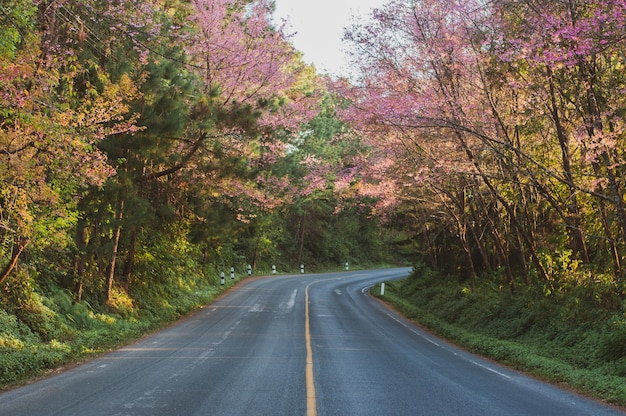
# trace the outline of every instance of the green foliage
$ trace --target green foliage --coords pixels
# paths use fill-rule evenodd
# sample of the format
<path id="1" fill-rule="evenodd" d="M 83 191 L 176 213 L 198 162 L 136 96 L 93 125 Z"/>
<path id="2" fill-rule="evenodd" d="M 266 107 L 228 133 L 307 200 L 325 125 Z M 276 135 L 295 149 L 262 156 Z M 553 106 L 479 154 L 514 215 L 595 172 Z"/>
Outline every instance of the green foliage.
<path id="1" fill-rule="evenodd" d="M 409 318 L 468 349 L 552 381 L 563 382 L 582 391 L 621 405 L 626 404 L 626 319 L 622 307 L 616 308 L 614 301 L 608 303 L 601 301 L 614 292 L 613 287 L 598 284 L 592 292 L 588 285 L 577 290 L 570 288 L 546 297 L 542 291 L 528 289 L 512 291 L 506 286 L 494 286 L 489 279 L 477 280 L 471 287 L 455 278 L 435 272 L 422 264 L 416 264 L 414 273 L 407 279 L 387 283 L 385 298 Z"/>
<path id="2" fill-rule="evenodd" d="M 63 4 L 54 2 L 38 11 L 36 1 L 9 0 L 0 5 L 0 68 L 0 92 L 5 98 L 0 111 L 0 266 L 11 265 L 0 279 L 1 322 L 6 323 L 0 344 L 0 383 L 12 383 L 40 373 L 45 369 L 111 348 L 185 314 L 222 292 L 218 274 L 234 266 L 239 274 L 252 262 L 257 273 L 268 272 L 273 263 L 282 271 L 298 270 L 300 261 L 311 271 L 337 267 L 346 261 L 361 266 L 389 261 L 388 238 L 373 214 L 372 200 L 359 200 L 359 208 L 351 208 L 350 195 L 342 195 L 336 184 L 339 175 L 350 175 L 365 151 L 361 138 L 347 132 L 347 126 L 336 117 L 332 100 L 327 96 L 319 117 L 312 120 L 315 105 L 304 102 L 317 101 L 320 79 L 296 55 L 280 69 L 295 71 L 275 79 L 282 85 L 247 86 L 247 81 L 237 82 L 248 89 L 245 96 L 226 97 L 228 91 L 192 61 L 189 41 L 195 31 L 187 26 L 190 3 L 175 2 L 165 9 L 155 3 L 85 1 Z M 295 122 L 282 125 L 291 116 L 280 109 L 288 106 Z M 59 6 L 70 19 L 55 19 Z M 23 242 L 25 249 L 12 259 L 17 244 Z M 280 41 L 279 50 L 289 55 L 289 45 Z M 236 81 L 214 73 L 224 84 Z M 298 78 L 298 82 L 285 90 L 287 80 Z M 316 166 L 307 165 L 308 156 L 319 162 Z M 108 24 L 114 15 L 120 25 Z M 262 43 L 279 39 L 265 36 Z M 249 64 L 232 66 L 248 70 Z"/>
<path id="3" fill-rule="evenodd" d="M 32 332 L 28 326 L 17 320 L 17 317 L 9 314 L 5 311 L 0 309 L 0 347 L 3 349 L 21 349 L 25 343 L 32 343 L 37 341 L 38 337 L 34 334 Z"/>
<path id="4" fill-rule="evenodd" d="M 611 362 L 618 362 L 616 368 L 619 374 L 626 377 L 626 315 L 623 314 L 618 317 L 616 316 L 607 326 L 600 338 L 598 352 L 598 356 L 602 359 Z"/>
<path id="5" fill-rule="evenodd" d="M 26 36 L 32 28 L 33 24 L 33 18 L 36 12 L 36 6 L 34 2 L 21 0 L 4 0 L 0 6 L 0 56 L 4 55 L 9 57 L 13 57 L 17 46 Z"/>
<path id="6" fill-rule="evenodd" d="M 125 315 L 119 314 L 122 308 L 118 305 L 113 309 L 102 308 L 99 311 L 86 302 L 76 303 L 68 291 L 50 285 L 51 292 L 46 297 L 32 292 L 29 298 L 22 295 L 23 305 L 19 308 L 13 308 L 13 313 L 0 308 L 0 387 L 24 381 L 61 365 L 102 353 L 128 342 L 150 331 L 167 324 L 216 298 L 221 293 L 232 283 L 223 287 L 199 279 L 176 283 L 176 290 L 160 291 L 160 302 L 158 306 L 155 296 L 142 300 L 151 303 L 144 309 L 126 311 Z M 5 304 L 8 291 L 6 286 L 0 301 Z"/>

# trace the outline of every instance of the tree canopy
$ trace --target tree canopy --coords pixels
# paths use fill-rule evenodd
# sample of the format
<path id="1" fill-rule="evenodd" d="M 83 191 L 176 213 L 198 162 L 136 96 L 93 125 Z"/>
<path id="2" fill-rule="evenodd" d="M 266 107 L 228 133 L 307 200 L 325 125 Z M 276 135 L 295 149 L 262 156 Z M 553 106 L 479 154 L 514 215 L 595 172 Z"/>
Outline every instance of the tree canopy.
<path id="1" fill-rule="evenodd" d="M 626 5 L 623 1 L 497 1 L 493 2 L 421 0 L 417 1 L 392 1 L 373 13 L 373 21 L 352 27 L 345 33 L 361 77 L 353 84 L 338 83 L 336 89 L 351 101 L 342 116 L 359 129 L 385 164 L 370 163 L 372 175 L 382 176 L 376 170 L 383 166 L 387 181 L 375 180 L 374 184 L 390 184 L 378 190 L 415 218 L 413 224 L 421 251 L 436 265 L 443 266 L 445 252 L 458 250 L 466 276 L 477 276 L 489 271 L 504 270 L 510 285 L 531 284 L 535 275 L 548 292 L 568 282 L 562 280 L 587 281 L 589 275 L 610 273 L 622 292 L 625 233 L 622 170 L 624 130 L 624 24 Z"/>
<path id="2" fill-rule="evenodd" d="M 87 297 L 98 304 L 112 305 L 116 294 L 138 293 L 175 280 L 198 264 L 206 277 L 225 265 L 248 263 L 263 268 L 276 263 L 295 268 L 302 262 L 343 264 L 351 259 L 374 262 L 400 247 L 413 257 L 470 280 L 491 275 L 502 287 L 538 287 L 547 293 L 604 281 L 616 295 L 623 296 L 626 214 L 624 195 L 624 24 L 626 5 L 622 0 L 493 1 L 392 0 L 372 13 L 372 19 L 345 30 L 358 78 L 331 80 L 304 63 L 283 27 L 272 23 L 272 1 L 206 0 L 180 1 L 11 0 L 0 5 L 0 282 L 51 282 L 71 291 L 77 302 Z"/>
<path id="3" fill-rule="evenodd" d="M 248 262 L 260 268 L 273 263 L 295 268 L 294 261 L 320 265 L 349 261 L 348 255 L 375 262 L 381 255 L 370 210 L 361 209 L 356 217 L 349 213 L 351 167 L 368 151 L 335 115 L 336 100 L 328 94 L 325 79 L 304 63 L 283 29 L 272 22 L 272 3 L 263 0 L 121 1 L 69 0 L 41 1 L 13 0 L 0 6 L 0 161 L 0 282 L 8 288 L 28 282 L 70 290 L 76 300 L 114 307 L 120 296 L 142 297 L 142 291 L 184 279 L 192 264 L 199 264 L 200 276 L 207 278 L 218 268 Z M 353 227 L 350 236 L 359 235 L 366 252 L 362 253 L 347 235 L 337 243 L 331 227 L 343 227 L 343 221 Z M 19 289 L 7 289 L 9 305 L 22 295 Z"/>

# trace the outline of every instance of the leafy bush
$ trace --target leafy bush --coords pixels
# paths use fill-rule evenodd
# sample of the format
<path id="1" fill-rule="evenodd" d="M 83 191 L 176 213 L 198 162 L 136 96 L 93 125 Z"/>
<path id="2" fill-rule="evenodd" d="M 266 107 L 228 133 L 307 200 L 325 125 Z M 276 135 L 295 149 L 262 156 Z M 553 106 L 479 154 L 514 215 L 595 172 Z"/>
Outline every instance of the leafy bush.
<path id="1" fill-rule="evenodd" d="M 601 335 L 598 350 L 598 356 L 607 361 L 614 361 L 626 359 L 626 319 L 622 318 L 623 319 L 617 319 L 610 323 L 606 331 Z"/>
<path id="2" fill-rule="evenodd" d="M 0 348 L 5 347 L 15 348 L 16 345 L 21 345 L 24 343 L 33 343 L 38 341 L 38 337 L 30 331 L 30 328 L 21 322 L 19 322 L 15 316 L 9 314 L 0 308 Z"/>
<path id="3" fill-rule="evenodd" d="M 38 335 L 32 332 L 30 328 L 23 322 L 18 321 L 17 317 L 9 314 L 5 311 L 0 309 L 0 385 L 6 384 L 35 375 L 44 370 L 62 364 L 70 350 L 69 345 L 56 341 L 48 343 L 43 343 Z"/>
<path id="4" fill-rule="evenodd" d="M 116 287 L 112 304 L 107 307 L 93 307 L 87 302 L 76 303 L 69 292 L 56 287 L 53 282 L 48 283 L 46 296 L 37 292 L 31 280 L 24 276 L 19 279 L 13 279 L 4 286 L 2 298 L 12 298 L 10 310 L 0 309 L 0 386 L 6 386 L 41 374 L 47 370 L 63 364 L 104 352 L 129 342 L 188 313 L 196 308 L 209 302 L 229 287 L 234 282 L 229 279 L 226 286 L 216 285 L 215 281 L 204 277 L 203 270 L 193 261 L 185 259 L 174 265 L 162 265 L 159 270 L 165 274 L 161 277 L 153 276 L 157 281 L 150 285 L 134 285 L 131 292 Z"/>

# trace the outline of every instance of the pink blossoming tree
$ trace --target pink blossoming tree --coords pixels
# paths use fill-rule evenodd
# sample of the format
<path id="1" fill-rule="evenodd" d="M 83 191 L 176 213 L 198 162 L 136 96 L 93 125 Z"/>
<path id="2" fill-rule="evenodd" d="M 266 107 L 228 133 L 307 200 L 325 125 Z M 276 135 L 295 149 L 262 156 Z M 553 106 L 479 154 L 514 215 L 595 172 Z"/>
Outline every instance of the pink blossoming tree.
<path id="1" fill-rule="evenodd" d="M 605 240 L 597 246 L 612 258 L 615 270 L 620 271 L 616 232 L 623 243 L 623 185 L 619 178 L 621 154 L 623 97 L 615 91 L 623 91 L 624 72 L 619 57 L 624 52 L 623 21 L 626 14 L 623 1 L 491 2 L 444 2 L 436 0 L 404 2 L 393 1 L 373 13 L 373 22 L 353 27 L 345 36 L 353 45 L 360 77 L 352 86 L 340 85 L 336 88 L 353 102 L 343 115 L 366 136 L 381 159 L 394 161 L 383 166 L 391 187 L 379 187 L 381 197 L 405 202 L 423 199 L 424 221 L 451 227 L 462 248 L 470 273 L 503 267 L 512 286 L 514 266 L 523 269 L 527 257 L 550 288 L 556 271 L 548 251 L 571 252 L 575 261 L 563 267 L 575 267 L 576 261 L 591 262 L 586 229 L 603 230 Z M 539 247 L 540 235 L 566 235 L 567 247 Z M 443 224 L 434 212 L 446 212 L 450 218 Z M 546 223 L 556 224 L 556 230 L 543 229 Z M 376 163 L 363 167 L 365 171 L 382 165 Z"/>

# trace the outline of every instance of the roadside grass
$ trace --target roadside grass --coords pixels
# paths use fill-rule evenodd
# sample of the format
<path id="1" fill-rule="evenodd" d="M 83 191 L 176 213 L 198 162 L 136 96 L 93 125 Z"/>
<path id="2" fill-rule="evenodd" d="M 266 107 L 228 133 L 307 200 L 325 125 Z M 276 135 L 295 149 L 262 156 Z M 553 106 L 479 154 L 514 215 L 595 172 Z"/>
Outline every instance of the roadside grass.
<path id="1" fill-rule="evenodd" d="M 16 316 L 0 308 L 0 389 L 7 389 L 46 375 L 64 366 L 72 365 L 105 353 L 131 342 L 158 329 L 162 328 L 214 300 L 238 281 L 228 279 L 223 287 L 214 281 L 195 281 L 191 284 L 184 284 L 166 294 L 144 295 L 143 306 L 139 308 L 132 304 L 122 292 L 118 292 L 112 303 L 104 310 L 97 310 L 91 307 L 88 302 L 74 303 L 69 293 L 58 289 L 46 297 L 32 292 L 27 304 L 22 305 Z"/>
<path id="2" fill-rule="evenodd" d="M 387 302 L 399 312 L 426 329 L 472 352 L 489 358 L 528 374 L 618 406 L 626 406 L 626 318 L 623 307 L 618 311 L 607 310 L 589 303 L 587 299 L 571 299 L 572 293 L 557 298 L 542 296 L 530 291 L 514 293 L 487 285 L 470 288 L 465 284 L 446 279 L 428 272 L 415 274 L 404 280 L 386 282 L 385 294 L 381 297 L 379 287 L 372 288 L 371 293 Z"/>

